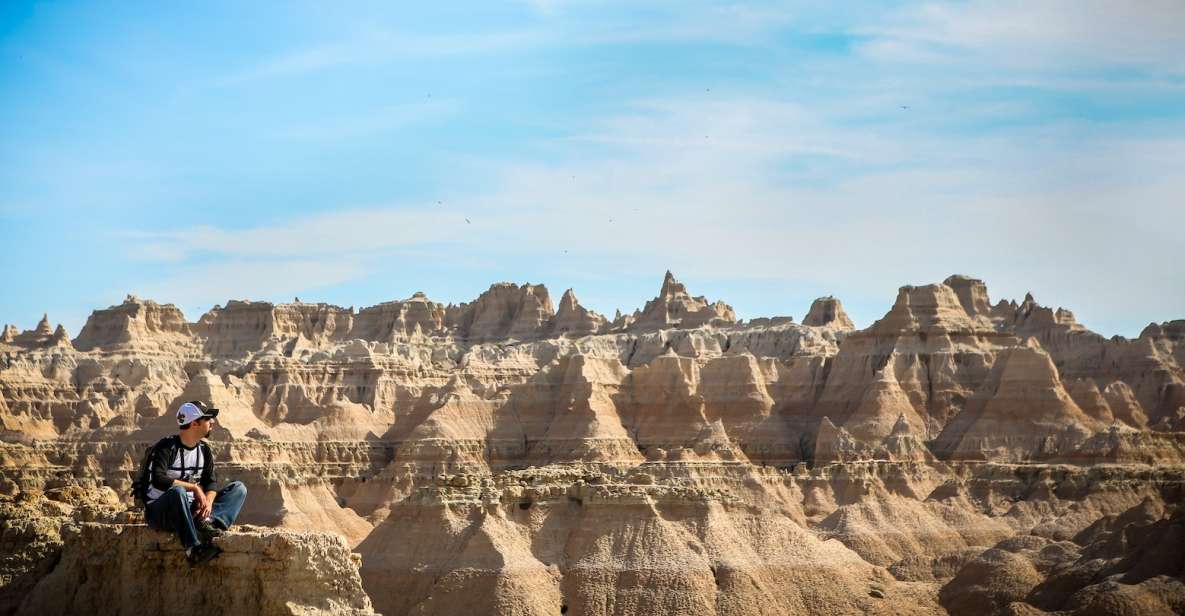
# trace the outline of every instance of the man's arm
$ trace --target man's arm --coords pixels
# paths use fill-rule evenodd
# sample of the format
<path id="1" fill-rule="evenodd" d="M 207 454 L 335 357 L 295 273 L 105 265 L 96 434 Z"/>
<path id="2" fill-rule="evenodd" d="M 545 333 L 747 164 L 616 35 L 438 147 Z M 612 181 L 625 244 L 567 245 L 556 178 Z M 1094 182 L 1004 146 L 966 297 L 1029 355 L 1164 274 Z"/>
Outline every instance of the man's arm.
<path id="1" fill-rule="evenodd" d="M 211 448 L 203 440 L 200 445 L 203 450 L 203 469 L 199 483 L 205 497 L 204 502 L 200 503 L 199 514 L 203 517 L 209 516 L 212 512 L 212 507 L 218 492 L 214 490 L 216 481 L 215 476 L 213 455 Z"/>
<path id="2" fill-rule="evenodd" d="M 157 444 L 155 449 L 153 458 L 151 462 L 151 483 L 157 490 L 164 491 L 173 486 L 175 480 L 168 476 L 167 470 L 171 462 L 176 450 L 167 439 Z"/>
<path id="3" fill-rule="evenodd" d="M 178 479 L 174 480 L 172 485 L 181 487 L 194 494 L 195 497 L 206 497 L 206 492 L 202 490 L 200 485 L 188 482 Z"/>
<path id="4" fill-rule="evenodd" d="M 202 449 L 203 465 L 201 476 L 198 483 L 205 492 L 216 494 L 215 488 L 216 481 L 213 456 L 212 451 L 208 444 L 204 441 L 199 444 Z"/>

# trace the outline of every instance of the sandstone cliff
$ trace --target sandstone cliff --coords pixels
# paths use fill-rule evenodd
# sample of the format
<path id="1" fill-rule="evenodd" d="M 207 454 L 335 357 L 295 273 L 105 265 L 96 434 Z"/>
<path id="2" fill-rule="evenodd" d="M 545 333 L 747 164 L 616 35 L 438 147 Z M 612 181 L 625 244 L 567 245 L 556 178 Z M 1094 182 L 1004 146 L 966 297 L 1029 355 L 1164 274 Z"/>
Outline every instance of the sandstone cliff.
<path id="1" fill-rule="evenodd" d="M 140 522 L 140 514 L 124 511 L 111 489 L 88 490 L 73 486 L 44 493 L 25 492 L 17 500 L 0 496 L 0 539 L 5 547 L 5 584 L 0 590 L 0 612 L 31 615 L 85 613 L 104 614 L 188 613 L 289 615 L 314 613 L 359 616 L 374 613 L 359 577 L 360 558 L 335 534 L 242 527 L 216 540 L 224 553 L 207 565 L 190 569 L 173 534 L 149 529 Z"/>
<path id="2" fill-rule="evenodd" d="M 287 597 L 233 590 L 235 609 L 268 613 L 331 612 L 405 614 L 639 614 L 665 612 L 739 614 L 957 613 L 966 609 L 1122 612 L 1124 602 L 1179 610 L 1174 563 L 1128 577 L 1143 537 L 1175 537 L 1185 465 L 1185 320 L 1150 325 L 1136 340 L 1100 337 L 1077 322 L 1069 310 L 1043 307 L 1033 298 L 992 303 L 984 282 L 963 276 L 901 289 L 886 315 L 858 331 L 834 297 L 814 301 L 801 325 L 784 316 L 739 322 L 731 306 L 694 295 L 668 272 L 656 297 L 635 312 L 609 320 L 582 306 L 570 288 L 555 306 L 542 285 L 497 283 L 471 302 L 444 306 L 421 294 L 356 310 L 322 303 L 231 301 L 189 322 L 175 306 L 134 298 L 94 313 L 74 341 L 46 319 L 25 333 L 8 326 L 0 339 L 0 491 L 12 506 L 4 512 L 6 556 L 0 560 L 0 613 L 78 611 L 109 595 L 113 613 L 140 605 L 139 588 L 118 589 L 98 555 L 139 576 L 180 558 L 168 542 L 126 520 L 75 511 L 43 492 L 114 489 L 105 499 L 115 509 L 145 446 L 176 428 L 171 416 L 184 400 L 203 399 L 222 409 L 212 441 L 223 476 L 245 480 L 252 490 L 242 521 L 263 526 L 232 537 L 220 571 L 262 586 L 306 585 L 311 591 Z M 1115 521 L 1143 502 L 1138 523 Z M 39 530 L 34 519 L 74 519 Z"/>

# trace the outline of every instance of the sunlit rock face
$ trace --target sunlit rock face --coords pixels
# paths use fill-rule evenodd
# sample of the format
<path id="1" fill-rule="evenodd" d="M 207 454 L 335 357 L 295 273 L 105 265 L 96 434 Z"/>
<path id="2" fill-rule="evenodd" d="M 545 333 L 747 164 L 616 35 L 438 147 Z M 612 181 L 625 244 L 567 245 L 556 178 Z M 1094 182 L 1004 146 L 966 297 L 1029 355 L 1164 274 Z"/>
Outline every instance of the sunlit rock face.
<path id="1" fill-rule="evenodd" d="M 883 319 L 858 330 L 835 297 L 817 299 L 800 325 L 787 316 L 739 321 L 730 305 L 694 295 L 668 271 L 654 300 L 611 320 L 583 307 L 570 288 L 555 305 L 543 285 L 496 283 L 471 302 L 445 306 L 421 294 L 357 309 L 319 303 L 230 301 L 190 323 L 176 306 L 133 297 L 92 315 L 76 339 L 46 317 L 30 331 L 6 325 L 0 338 L 0 488 L 5 541 L 28 558 L 0 562 L 0 614 L 49 606 L 91 606 L 116 581 L 87 563 L 101 550 L 145 568 L 166 567 L 169 554 L 135 552 L 169 542 L 145 533 L 119 500 L 146 445 L 176 430 L 172 415 L 184 400 L 203 399 L 222 409 L 211 440 L 224 477 L 244 480 L 251 491 L 242 521 L 296 533 L 296 539 L 234 539 L 235 553 L 300 554 L 333 562 L 310 570 L 262 568 L 235 556 L 224 565 L 247 579 L 313 579 L 315 591 L 290 609 L 390 614 L 913 613 L 1152 613 L 1184 610 L 1180 562 L 1156 546 L 1179 535 L 1185 461 L 1185 320 L 1149 325 L 1137 339 L 1105 338 L 1085 329 L 1067 309 L 1043 307 L 1032 298 L 992 303 L 985 282 L 962 275 L 934 284 L 903 286 Z M 53 495 L 105 489 L 112 520 Z M 140 601 L 125 593 L 108 605 L 111 613 L 131 612 Z M 360 592 L 325 581 L 338 573 L 360 582 Z M 91 580 L 72 592 L 62 581 L 81 571 Z M 278 614 L 289 608 L 267 602 L 250 609 Z M 116 526 L 64 532 L 89 520 Z M 322 531 L 342 537 L 340 550 L 319 538 Z M 1147 568 L 1131 564 L 1142 554 L 1156 554 Z M 351 576 L 348 549 L 362 556 Z"/>

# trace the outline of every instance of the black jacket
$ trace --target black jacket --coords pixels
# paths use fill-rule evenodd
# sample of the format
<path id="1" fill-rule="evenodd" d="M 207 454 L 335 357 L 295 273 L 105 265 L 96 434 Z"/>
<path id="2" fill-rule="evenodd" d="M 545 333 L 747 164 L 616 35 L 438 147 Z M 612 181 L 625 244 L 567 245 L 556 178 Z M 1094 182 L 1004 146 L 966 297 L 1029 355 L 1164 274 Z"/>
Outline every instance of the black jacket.
<path id="1" fill-rule="evenodd" d="M 178 449 L 184 447 L 177 435 L 162 438 L 156 445 L 151 465 L 151 484 L 158 490 L 164 491 L 172 487 L 175 480 L 167 476 L 167 472 L 175 457 Z M 208 444 L 203 440 L 196 446 L 201 449 L 203 468 L 199 479 L 196 483 L 206 492 L 214 490 L 216 484 L 213 455 Z"/>

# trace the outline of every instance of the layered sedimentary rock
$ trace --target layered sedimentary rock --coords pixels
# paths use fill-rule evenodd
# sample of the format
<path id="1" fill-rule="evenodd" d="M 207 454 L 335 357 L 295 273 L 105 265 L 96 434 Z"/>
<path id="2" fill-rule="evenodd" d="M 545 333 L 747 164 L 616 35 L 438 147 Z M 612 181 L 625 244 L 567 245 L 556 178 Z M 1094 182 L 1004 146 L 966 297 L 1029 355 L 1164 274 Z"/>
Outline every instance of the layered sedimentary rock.
<path id="1" fill-rule="evenodd" d="M 635 314 L 628 327 L 630 330 L 639 331 L 672 328 L 691 328 L 707 325 L 722 325 L 736 322 L 735 313 L 731 307 L 720 301 L 710 304 L 705 297 L 692 297 L 685 288 L 668 270 L 659 294 L 656 298 L 646 303 L 643 309 Z"/>
<path id="2" fill-rule="evenodd" d="M 432 335 L 444 330 L 445 310 L 441 304 L 432 302 L 422 293 L 417 293 L 403 301 L 387 302 L 361 309 L 354 318 L 348 334 L 354 339 L 392 342 L 409 339 L 417 335 Z"/>
<path id="3" fill-rule="evenodd" d="M 553 334 L 581 336 L 596 333 L 605 329 L 607 322 L 604 317 L 580 305 L 572 289 L 568 289 L 563 295 L 558 309 L 555 316 L 555 321 L 552 330 Z"/>
<path id="4" fill-rule="evenodd" d="M 165 344 L 185 344 L 191 337 L 192 331 L 181 310 L 171 304 L 162 305 L 150 300 L 142 300 L 129 294 L 122 304 L 103 310 L 95 310 L 73 343 L 80 351 L 88 351 L 98 348 L 114 350 Z"/>
<path id="5" fill-rule="evenodd" d="M 457 330 L 459 336 L 468 340 L 482 341 L 510 339 L 515 340 L 525 340 L 537 337 L 554 316 L 555 312 L 547 289 L 541 285 L 497 283 L 472 302 L 449 307 L 446 311 L 446 322 Z"/>
<path id="6" fill-rule="evenodd" d="M 172 534 L 148 529 L 133 516 L 122 512 L 115 494 L 109 488 L 88 491 L 66 488 L 43 493 L 22 493 L 18 500 L 0 496 L 0 515 L 6 558 L 6 584 L 0 591 L 0 611 L 25 615 L 88 613 L 101 614 L 183 613 L 295 615 L 312 613 L 358 616 L 375 614 L 360 581 L 358 555 L 352 555 L 342 538 L 332 533 L 298 532 L 257 528 L 244 529 L 215 540 L 224 553 L 208 567 L 190 568 Z"/>
<path id="7" fill-rule="evenodd" d="M 729 305 L 694 295 L 668 272 L 656 297 L 639 310 L 609 320 L 582 306 L 570 288 L 555 306 L 542 285 L 497 283 L 471 302 L 445 306 L 421 294 L 356 310 L 322 303 L 231 300 L 189 323 L 175 306 L 134 298 L 94 313 L 74 341 L 44 318 L 32 331 L 6 327 L 0 341 L 0 494 L 7 495 L 0 575 L 0 613 L 80 610 L 102 595 L 118 596 L 109 611 L 119 613 L 142 603 L 91 564 L 102 551 L 147 577 L 180 558 L 169 539 L 134 525 L 125 492 L 145 446 L 176 429 L 172 416 L 184 400 L 201 399 L 222 409 L 211 439 L 222 477 L 245 480 L 251 491 L 242 521 L 282 529 L 231 535 L 222 571 L 263 585 L 306 583 L 311 590 L 287 606 L 267 595 L 235 598 L 234 605 L 251 612 L 315 611 L 388 614 L 644 614 L 662 612 L 720 614 L 995 613 L 1121 613 L 1131 605 L 1180 611 L 1179 563 L 1155 549 L 1179 533 L 1185 459 L 1185 320 L 1150 325 L 1137 339 L 1105 338 L 1077 323 L 1071 312 L 1025 300 L 992 302 L 983 281 L 956 275 L 938 284 L 902 287 L 889 311 L 867 329 L 856 329 L 835 297 L 815 300 L 800 326 L 787 316 L 739 321 Z M 106 515 L 36 495 L 103 491 Z M 361 555 L 361 596 L 348 565 L 351 548 Z M 69 534 L 31 520 L 73 518 Z M 272 561 L 313 558 L 300 572 Z"/>
<path id="8" fill-rule="evenodd" d="M 1001 459 L 1021 453 L 1022 458 L 1036 453 L 1048 454 L 1073 449 L 1105 425 L 1084 413 L 1062 386 L 1051 357 L 1029 339 L 1027 344 L 1005 350 L 998 357 L 991 372 L 961 413 L 952 419 L 934 441 L 934 450 L 942 457 L 949 459 Z"/>
<path id="9" fill-rule="evenodd" d="M 3 349 L 5 345 L 19 349 L 41 349 L 73 346 L 64 327 L 60 323 L 55 328 L 51 325 L 46 313 L 33 330 L 28 330 L 18 333 L 14 325 L 6 326 L 0 339 L 0 349 Z"/>

